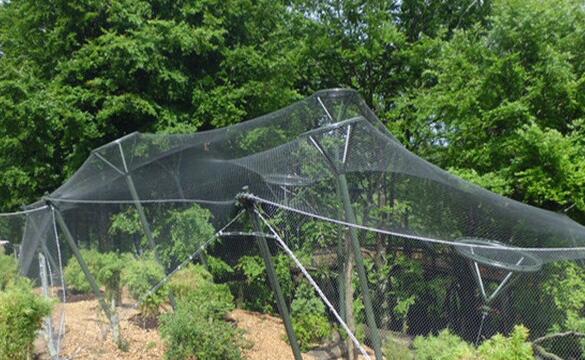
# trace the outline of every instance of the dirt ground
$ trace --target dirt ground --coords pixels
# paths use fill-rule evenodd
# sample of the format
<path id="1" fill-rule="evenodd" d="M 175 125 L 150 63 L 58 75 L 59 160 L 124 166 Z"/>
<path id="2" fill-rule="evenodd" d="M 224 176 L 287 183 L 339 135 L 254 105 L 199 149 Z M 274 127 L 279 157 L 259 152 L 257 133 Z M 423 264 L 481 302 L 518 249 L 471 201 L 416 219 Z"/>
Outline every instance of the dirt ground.
<path id="1" fill-rule="evenodd" d="M 55 323 L 61 310 L 66 313 L 65 334 L 61 348 L 62 359 L 81 360 L 108 359 L 137 360 L 164 359 L 164 346 L 157 329 L 143 329 L 130 320 L 139 312 L 131 306 L 123 306 L 118 308 L 120 319 L 121 331 L 129 346 L 126 352 L 119 350 L 111 338 L 105 317 L 100 313 L 97 300 L 83 300 L 59 305 L 55 312 Z M 251 360 L 283 360 L 294 359 L 291 349 L 286 341 L 285 330 L 282 322 L 278 317 L 236 309 L 229 315 L 243 331 L 245 337 L 250 346 L 243 350 L 245 358 Z M 303 354 L 303 358 L 307 360 L 327 360 L 340 358 L 329 351 L 327 356 L 324 351 L 315 350 L 310 353 Z M 44 341 L 40 340 L 36 345 L 38 360 L 50 360 Z"/>

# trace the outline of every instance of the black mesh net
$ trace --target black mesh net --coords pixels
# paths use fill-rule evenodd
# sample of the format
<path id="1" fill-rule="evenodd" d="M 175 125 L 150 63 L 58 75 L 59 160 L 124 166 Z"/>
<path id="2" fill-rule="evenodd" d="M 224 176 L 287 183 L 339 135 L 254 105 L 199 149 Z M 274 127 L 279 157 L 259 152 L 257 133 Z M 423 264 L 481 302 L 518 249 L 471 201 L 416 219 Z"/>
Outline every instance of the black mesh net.
<path id="1" fill-rule="evenodd" d="M 579 261 L 585 257 L 585 229 L 570 218 L 513 201 L 459 179 L 407 151 L 385 128 L 353 90 L 322 91 L 282 110 L 232 127 L 186 135 L 132 134 L 94 150 L 82 167 L 61 187 L 21 213 L 1 216 L 1 238 L 11 254 L 18 256 L 21 273 L 35 280 L 48 296 L 65 303 L 94 277 L 110 324 L 125 314 L 116 308 L 126 303 L 139 308 L 171 280 L 176 273 L 193 263 L 202 266 L 231 291 L 238 308 L 283 315 L 283 303 L 294 325 L 302 320 L 303 308 L 310 306 L 324 323 L 318 344 L 310 344 L 314 352 L 327 352 L 343 358 L 391 358 L 396 345 L 410 347 L 415 336 L 434 334 L 446 328 L 471 343 L 480 343 L 497 333 L 507 334 L 520 323 L 529 329 L 531 340 L 546 335 L 560 320 L 549 286 L 567 265 L 582 269 Z M 116 254 L 129 263 L 155 264 L 142 271 L 148 283 L 142 291 L 122 287 L 121 294 L 111 294 L 100 278 L 119 272 L 118 282 L 124 284 L 124 270 L 94 259 L 90 251 Z M 46 325 L 47 341 L 57 353 L 66 337 L 62 308 Z M 543 342 L 546 348 L 569 359 L 582 357 L 579 339 Z M 79 263 L 90 271 L 78 271 L 83 277 L 66 284 L 67 270 Z M 171 291 L 163 296 L 169 307 L 174 303 Z M 265 277 L 271 261 L 277 276 Z M 281 291 L 275 291 L 275 279 Z"/>

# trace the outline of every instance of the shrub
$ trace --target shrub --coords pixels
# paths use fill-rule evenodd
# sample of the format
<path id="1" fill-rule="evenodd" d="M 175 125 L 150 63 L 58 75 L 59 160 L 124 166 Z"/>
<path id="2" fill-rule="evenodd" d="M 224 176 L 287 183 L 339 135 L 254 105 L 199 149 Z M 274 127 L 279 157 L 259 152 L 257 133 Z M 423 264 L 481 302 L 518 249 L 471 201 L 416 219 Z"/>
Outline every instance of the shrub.
<path id="1" fill-rule="evenodd" d="M 181 301 L 178 303 L 176 311 L 172 314 L 162 315 L 161 334 L 165 340 L 167 350 L 165 354 L 166 359 L 173 360 L 196 359 L 221 360 L 234 360 L 242 358 L 238 340 L 240 334 L 236 328 L 222 320 L 211 317 L 206 317 L 193 308 L 193 304 L 189 302 L 185 303 Z"/>
<path id="2" fill-rule="evenodd" d="M 413 345 L 416 351 L 416 360 L 454 360 L 473 359 L 475 350 L 472 346 L 464 341 L 464 340 L 453 334 L 448 330 L 442 330 L 437 336 L 419 337 L 415 338 Z"/>
<path id="3" fill-rule="evenodd" d="M 222 260 L 216 257 L 211 256 L 207 255 L 207 264 L 209 272 L 213 275 L 214 280 L 218 282 L 223 282 L 229 280 L 229 277 L 234 274 L 234 269 L 228 264 Z"/>
<path id="4" fill-rule="evenodd" d="M 446 330 L 441 331 L 437 336 L 421 337 L 416 338 L 413 344 L 416 351 L 415 359 L 420 360 L 525 360 L 531 360 L 535 359 L 532 348 L 532 344 L 527 341 L 528 337 L 528 329 L 521 325 L 515 327 L 509 337 L 498 334 L 482 343 L 477 349 L 460 338 Z"/>
<path id="5" fill-rule="evenodd" d="M 395 338 L 391 336 L 386 339 L 384 345 L 383 352 L 387 360 L 415 360 L 416 358 L 414 353 L 409 347 L 407 343 L 403 339 L 401 342 L 400 338 Z"/>
<path id="6" fill-rule="evenodd" d="M 168 268 L 173 268 L 178 265 L 178 261 L 185 259 L 195 252 L 203 243 L 211 238 L 216 232 L 211 222 L 212 218 L 211 212 L 197 204 L 195 204 L 184 210 L 173 210 L 169 211 L 164 222 L 157 231 L 161 234 L 159 249 L 162 262 Z"/>
<path id="7" fill-rule="evenodd" d="M 0 246 L 0 291 L 6 288 L 7 285 L 12 282 L 16 278 L 18 274 L 18 270 L 17 263 L 15 258 L 4 253 L 4 249 Z"/>
<path id="8" fill-rule="evenodd" d="M 104 287 L 106 294 L 106 299 L 109 301 L 114 300 L 119 303 L 121 295 L 121 274 L 126 262 L 127 257 L 116 253 L 100 253 L 95 250 L 87 250 L 85 249 L 80 251 L 83 258 L 87 264 L 89 270 L 95 278 L 99 286 Z M 66 284 L 74 291 L 80 293 L 91 293 L 92 289 L 83 272 L 77 260 L 71 257 L 64 271 Z"/>
<path id="9" fill-rule="evenodd" d="M 160 306 L 165 302 L 168 295 L 168 290 L 167 286 L 163 285 L 155 292 L 144 298 L 149 291 L 165 277 L 165 272 L 161 265 L 156 261 L 152 255 L 146 255 L 140 258 L 128 258 L 124 269 L 122 273 L 122 284 L 127 287 L 132 297 L 141 302 L 140 305 L 142 315 L 147 317 L 158 316 L 160 311 Z"/>
<path id="10" fill-rule="evenodd" d="M 75 258 L 70 258 L 67 265 L 64 270 L 65 281 L 68 287 L 74 292 L 86 294 L 92 292 L 91 287 L 84 274 L 78 262 Z M 96 268 L 99 255 L 101 254 L 94 250 L 86 250 L 84 249 L 80 251 L 83 258 L 91 271 Z"/>
<path id="11" fill-rule="evenodd" d="M 306 351 L 318 344 L 331 335 L 331 327 L 326 314 L 326 310 L 322 301 L 315 295 L 314 290 L 309 284 L 301 283 L 298 289 L 294 299 L 291 305 L 291 311 L 293 326 L 302 350 Z"/>
<path id="12" fill-rule="evenodd" d="M 176 274 L 170 282 L 170 286 L 177 296 L 177 307 L 175 312 L 163 315 L 161 319 L 161 334 L 167 345 L 166 358 L 170 360 L 189 359 L 230 360 L 241 359 L 241 353 L 240 348 L 243 344 L 243 339 L 239 330 L 232 325 L 224 321 L 226 314 L 234 308 L 232 296 L 227 285 L 219 285 L 212 282 L 212 276 L 200 265 L 191 265 Z"/>
<path id="13" fill-rule="evenodd" d="M 180 270 L 171 277 L 169 284 L 170 288 L 178 299 L 185 298 L 192 293 L 197 291 L 200 287 L 213 281 L 212 275 L 201 265 L 197 265 L 189 264 L 188 266 Z"/>
<path id="14" fill-rule="evenodd" d="M 521 325 L 515 327 L 509 337 L 498 334 L 487 340 L 480 345 L 477 350 L 480 359 L 493 360 L 531 360 L 535 358 L 533 353 L 532 344 L 527 341 L 529 333 L 527 328 Z"/>
<path id="15" fill-rule="evenodd" d="M 16 284 L 11 284 L 4 291 L 0 292 L 0 359 L 9 359 L 16 360 L 32 358 L 33 344 L 38 331 L 41 327 L 43 318 L 50 314 L 52 306 L 49 301 L 35 294 L 32 287 L 28 281 L 22 279 Z"/>
<path id="16" fill-rule="evenodd" d="M 94 268 L 90 268 L 97 280 L 99 284 L 105 288 L 106 298 L 107 299 L 117 304 L 121 302 L 121 274 L 126 262 L 124 261 L 125 257 L 115 253 L 102 253 L 98 255 Z"/>
<path id="17" fill-rule="evenodd" d="M 263 259 L 259 256 L 243 256 L 236 266 L 236 270 L 240 271 L 245 279 L 244 305 L 246 309 L 266 313 L 276 313 L 274 296 L 267 279 L 265 266 Z M 293 282 L 290 274 L 290 261 L 288 257 L 284 255 L 273 256 L 275 268 L 281 287 L 285 299 L 291 299 L 291 295 L 293 290 Z"/>

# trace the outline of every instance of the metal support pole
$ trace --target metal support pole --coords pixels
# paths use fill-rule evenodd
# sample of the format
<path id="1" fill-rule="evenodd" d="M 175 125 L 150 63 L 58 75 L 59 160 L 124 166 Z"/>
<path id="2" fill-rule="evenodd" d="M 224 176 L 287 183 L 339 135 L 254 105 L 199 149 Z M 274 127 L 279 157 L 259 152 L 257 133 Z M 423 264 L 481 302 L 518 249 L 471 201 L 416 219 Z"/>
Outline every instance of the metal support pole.
<path id="1" fill-rule="evenodd" d="M 128 168 L 127 164 L 121 143 L 117 141 L 118 146 L 123 166 L 123 170 L 122 174 L 124 175 L 128 187 L 135 206 L 139 215 L 140 222 L 148 241 L 149 246 L 154 254 L 156 261 L 164 267 L 156 249 L 156 245 L 150 225 L 146 217 L 144 209 L 142 205 L 131 174 Z M 168 297 L 172 308 L 176 309 L 176 301 L 173 294 L 170 292 Z M 121 171 L 120 170 L 114 167 L 116 170 Z"/>
<path id="2" fill-rule="evenodd" d="M 262 229 L 259 217 L 254 203 L 247 201 L 244 204 L 249 215 L 256 234 L 256 240 L 265 264 L 268 278 L 275 295 L 277 306 L 284 323 L 287 334 L 295 360 L 302 360 L 301 350 L 293 327 L 292 322 L 280 285 L 267 241 Z"/>
<path id="3" fill-rule="evenodd" d="M 353 227 L 349 227 L 349 231 L 360 284 L 366 315 L 366 321 L 369 328 L 373 347 L 377 360 L 382 360 L 381 341 L 374 314 L 373 309 L 364 262 L 358 237 L 357 230 Z M 357 224 L 357 220 L 351 204 L 346 178 L 344 174 L 337 175 L 337 180 L 343 202 L 346 221 L 351 224 Z"/>
<path id="4" fill-rule="evenodd" d="M 52 317 L 49 315 L 44 319 L 45 335 L 48 349 L 51 359 L 58 359 L 58 355 L 54 340 Z M 49 292 L 49 286 L 47 265 L 45 256 L 41 253 L 39 253 L 39 268 L 43 295 L 46 299 L 50 299 Z"/>
<path id="5" fill-rule="evenodd" d="M 381 348 L 381 340 L 374 313 L 362 254 L 356 228 L 349 226 L 349 233 L 358 275 L 366 316 L 366 322 L 368 326 L 375 354 L 377 360 L 382 360 L 383 356 Z M 350 224 L 357 224 L 357 220 L 351 202 L 346 177 L 343 168 L 340 170 L 336 164 L 326 152 L 318 141 L 314 137 L 309 136 L 310 143 L 315 146 L 320 153 L 324 158 L 330 169 L 335 176 L 339 193 L 343 204 L 346 222 Z M 350 133 L 348 129 L 346 144 L 348 144 Z"/>
<path id="6" fill-rule="evenodd" d="M 102 309 L 110 321 L 112 321 L 112 314 L 101 293 L 96 280 L 92 273 L 91 273 L 87 264 L 83 258 L 63 217 L 59 209 L 54 207 L 53 207 L 55 214 L 55 219 L 61 229 L 66 240 L 81 268 L 84 274 Z"/>

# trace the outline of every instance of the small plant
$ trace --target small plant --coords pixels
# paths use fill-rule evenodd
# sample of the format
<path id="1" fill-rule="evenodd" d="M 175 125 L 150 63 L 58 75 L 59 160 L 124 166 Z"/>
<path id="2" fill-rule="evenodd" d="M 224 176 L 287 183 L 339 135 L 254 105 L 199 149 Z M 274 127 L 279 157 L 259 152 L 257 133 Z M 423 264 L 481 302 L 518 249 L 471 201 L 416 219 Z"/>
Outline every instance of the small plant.
<path id="1" fill-rule="evenodd" d="M 189 264 L 188 266 L 180 270 L 170 278 L 169 286 L 177 298 L 186 298 L 206 284 L 211 283 L 213 279 L 212 275 L 201 265 L 197 265 Z"/>
<path id="2" fill-rule="evenodd" d="M 293 326 L 302 350 L 306 351 L 317 345 L 330 336 L 332 331 L 331 326 L 326 315 L 326 310 L 322 301 L 315 294 L 314 290 L 310 285 L 303 282 L 299 286 L 294 299 L 291 305 L 291 311 Z"/>
<path id="3" fill-rule="evenodd" d="M 167 350 L 164 357 L 169 360 L 198 359 L 221 360 L 237 360 L 242 358 L 240 348 L 244 345 L 242 336 L 239 330 L 223 319 L 234 308 L 232 296 L 227 286 L 213 283 L 211 274 L 198 265 L 191 265 L 177 273 L 170 283 L 171 288 L 177 296 L 177 307 L 175 312 L 163 315 L 161 319 L 161 334 L 165 340 Z"/>
<path id="4" fill-rule="evenodd" d="M 16 283 L 12 283 L 0 292 L 0 359 L 25 360 L 31 359 L 33 355 L 33 343 L 36 337 L 38 331 L 41 327 L 43 318 L 49 315 L 53 305 L 47 300 L 34 293 L 32 286 L 26 279 L 19 279 Z"/>
<path id="5" fill-rule="evenodd" d="M 3 247 L 0 247 L 0 291 L 6 288 L 8 284 L 15 280 L 18 275 L 18 268 L 17 263 L 15 258 L 11 256 L 5 254 Z"/>
<path id="6" fill-rule="evenodd" d="M 230 276 L 234 273 L 234 269 L 228 264 L 222 260 L 216 257 L 211 256 L 207 256 L 207 265 L 209 272 L 213 275 L 213 279 L 217 282 L 223 282 L 228 280 Z"/>
<path id="7" fill-rule="evenodd" d="M 122 282 L 128 289 L 132 297 L 140 302 L 140 310 L 143 317 L 155 317 L 159 315 L 161 306 L 166 300 L 168 296 L 168 290 L 167 286 L 163 286 L 153 293 L 146 296 L 149 291 L 164 278 L 165 274 L 164 270 L 160 264 L 156 261 L 152 255 L 146 255 L 140 258 L 128 258 L 122 274 Z"/>
<path id="8" fill-rule="evenodd" d="M 95 275 L 97 280 L 105 289 L 106 299 L 114 306 L 121 303 L 121 281 L 122 271 L 126 264 L 125 257 L 115 253 L 108 253 L 99 254 L 93 268 L 90 268 Z"/>
<path id="9" fill-rule="evenodd" d="M 76 259 L 72 257 L 69 260 L 67 265 L 64 270 L 65 281 L 69 289 L 77 293 L 88 294 L 92 292 L 92 289 L 83 272 L 81 267 Z M 95 275 L 91 269 L 96 269 L 99 255 L 100 256 L 98 251 L 84 249 L 80 251 L 83 258 L 95 277 Z"/>
<path id="10" fill-rule="evenodd" d="M 419 337 L 415 338 L 413 345 L 416 352 L 416 360 L 462 360 L 473 359 L 475 350 L 472 346 L 456 335 L 452 334 L 448 329 L 441 331 L 437 336 Z"/>
<path id="11" fill-rule="evenodd" d="M 401 339 L 397 337 L 389 336 L 385 341 L 383 351 L 386 359 L 391 360 L 415 360 L 416 358 L 414 353 L 409 347 L 406 341 Z"/>
<path id="12" fill-rule="evenodd" d="M 159 249 L 162 262 L 168 268 L 174 268 L 178 263 L 189 256 L 214 235 L 216 231 L 211 223 L 212 215 L 210 211 L 196 204 L 184 210 L 170 210 L 164 222 L 157 231 L 162 235 Z"/>
<path id="13" fill-rule="evenodd" d="M 493 360 L 531 360 L 535 359 L 533 351 L 532 344 L 526 340 L 528 340 L 529 330 L 525 327 L 521 325 L 515 327 L 508 337 L 498 334 L 487 340 L 480 345 L 477 350 L 480 359 Z"/>

